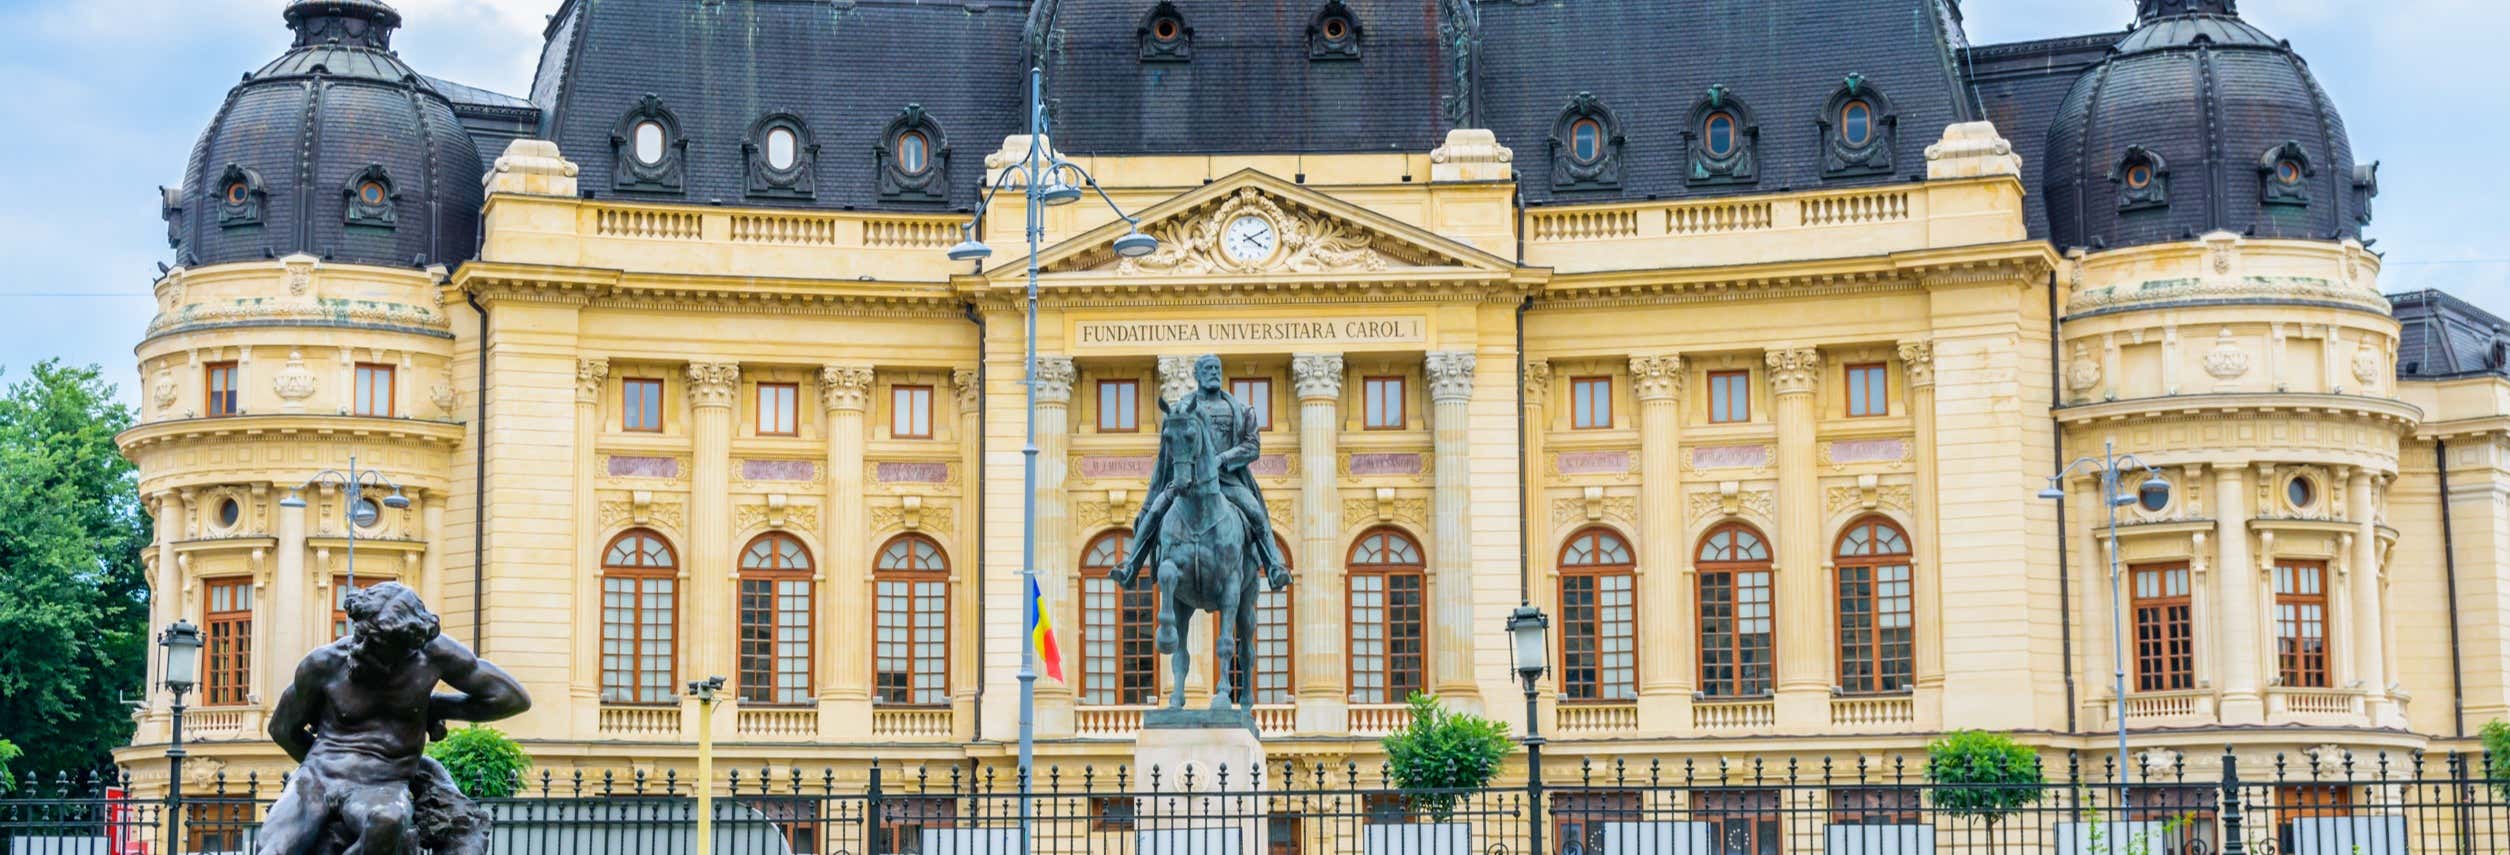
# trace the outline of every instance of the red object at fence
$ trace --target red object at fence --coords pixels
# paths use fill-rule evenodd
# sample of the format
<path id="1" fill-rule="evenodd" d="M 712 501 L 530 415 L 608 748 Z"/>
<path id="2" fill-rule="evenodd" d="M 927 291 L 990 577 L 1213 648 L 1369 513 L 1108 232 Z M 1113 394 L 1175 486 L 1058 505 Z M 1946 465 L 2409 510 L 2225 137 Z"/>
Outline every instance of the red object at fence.
<path id="1" fill-rule="evenodd" d="M 105 827 L 107 842 L 107 851 L 113 855 L 149 855 L 149 848 L 146 842 L 140 839 L 132 823 L 131 799 L 124 788 L 112 787 L 105 790 Z"/>

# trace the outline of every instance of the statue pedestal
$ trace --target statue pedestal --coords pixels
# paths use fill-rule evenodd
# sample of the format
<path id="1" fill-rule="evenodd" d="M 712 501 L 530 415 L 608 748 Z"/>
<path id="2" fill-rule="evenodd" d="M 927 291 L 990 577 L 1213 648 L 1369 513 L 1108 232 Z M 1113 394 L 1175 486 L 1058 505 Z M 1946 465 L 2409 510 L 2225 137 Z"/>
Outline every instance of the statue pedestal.
<path id="1" fill-rule="evenodd" d="M 1266 810 L 1262 791 L 1276 787 L 1261 780 L 1268 760 L 1251 713 L 1237 710 L 1160 710 L 1147 711 L 1135 745 L 1135 792 L 1152 794 L 1136 798 L 1136 851 L 1142 855 L 1256 855 L 1263 851 Z"/>

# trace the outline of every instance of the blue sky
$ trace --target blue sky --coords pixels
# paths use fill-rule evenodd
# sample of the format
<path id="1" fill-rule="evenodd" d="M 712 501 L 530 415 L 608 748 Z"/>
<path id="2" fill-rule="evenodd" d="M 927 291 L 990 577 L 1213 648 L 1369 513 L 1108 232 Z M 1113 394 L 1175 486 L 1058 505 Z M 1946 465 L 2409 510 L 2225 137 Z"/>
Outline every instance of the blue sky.
<path id="1" fill-rule="evenodd" d="M 236 79 L 284 50 L 283 0 L 0 0 L 0 92 L 0 184 L 11 198 L 0 210 L 0 367 L 16 369 L 45 356 L 101 365 L 131 398 L 132 348 L 154 307 L 147 294 L 157 261 L 169 260 L 155 188 L 179 182 L 187 150 Z M 2502 314 L 2510 314 L 2510 246 L 2502 246 L 2499 208 L 2510 185 L 2484 157 L 2510 132 L 2510 93 L 2497 80 L 2497 36 L 2510 26 L 2510 5 L 2494 0 L 2393 0 L 2368 6 L 2336 0 L 2248 0 L 2243 15 L 2300 48 L 2345 115 L 2357 156 L 2384 162 L 2372 236 L 2387 255 L 2386 290 L 2448 289 Z M 558 0 L 393 0 L 409 22 L 396 43 L 404 58 L 426 73 L 505 92 L 527 91 L 543 22 Z M 1970 37 L 1979 44 L 2117 29 L 2133 17 L 2131 0 L 1966 0 Z"/>

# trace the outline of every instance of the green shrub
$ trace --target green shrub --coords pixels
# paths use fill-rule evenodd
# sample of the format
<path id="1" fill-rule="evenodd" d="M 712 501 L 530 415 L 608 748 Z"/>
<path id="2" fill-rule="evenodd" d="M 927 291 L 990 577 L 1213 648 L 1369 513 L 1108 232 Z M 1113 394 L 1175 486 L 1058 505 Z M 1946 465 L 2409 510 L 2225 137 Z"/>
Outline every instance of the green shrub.
<path id="1" fill-rule="evenodd" d="M 2510 798 L 2510 723 L 2500 719 L 2495 719 L 2486 723 L 2479 733 L 2486 757 L 2483 774 L 2492 784 L 2495 791 L 2506 798 Z"/>
<path id="2" fill-rule="evenodd" d="M 1395 786 L 1406 790 L 1427 791 L 1409 794 L 1411 805 L 1439 823 L 1448 820 L 1464 791 L 1484 787 L 1495 777 L 1512 744 L 1506 724 L 1445 709 L 1434 695 L 1415 693 L 1408 698 L 1410 724 L 1382 739 Z"/>
<path id="3" fill-rule="evenodd" d="M 6 739 L 0 739 L 0 793 L 9 792 L 14 785 L 15 781 L 8 768 L 10 762 L 23 754 L 22 750 Z"/>
<path id="4" fill-rule="evenodd" d="M 450 732 L 445 739 L 428 746 L 426 753 L 445 767 L 462 792 L 473 799 L 509 797 L 519 788 L 522 773 L 529 767 L 530 759 L 518 743 L 497 729 L 481 725 L 474 725 Z"/>
<path id="5" fill-rule="evenodd" d="M 1937 808 L 1952 815 L 1978 817 L 1992 822 L 2021 807 L 2037 802 L 2043 795 L 2043 773 L 2036 753 L 2003 734 L 1974 731 L 1957 731 L 1929 743 L 1926 777 L 1939 786 L 1934 795 Z"/>

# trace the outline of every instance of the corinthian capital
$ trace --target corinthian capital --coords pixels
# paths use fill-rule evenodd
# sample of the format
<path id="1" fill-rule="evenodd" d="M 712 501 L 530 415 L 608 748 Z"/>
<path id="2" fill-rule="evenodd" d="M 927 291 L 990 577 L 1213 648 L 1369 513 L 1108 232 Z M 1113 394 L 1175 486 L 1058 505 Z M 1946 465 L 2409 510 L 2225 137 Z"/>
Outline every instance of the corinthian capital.
<path id="1" fill-rule="evenodd" d="M 1036 399 L 1042 403 L 1067 404 L 1070 400 L 1077 377 L 1077 371 L 1071 356 L 1040 355 L 1036 357 L 1034 375 L 1030 378 Z"/>
<path id="2" fill-rule="evenodd" d="M 1672 400 L 1681 394 L 1684 379 L 1682 358 L 1677 354 L 1632 355 L 1630 362 L 1634 394 L 1640 401 L 1653 401 Z"/>
<path id="3" fill-rule="evenodd" d="M 1820 364 L 1820 353 L 1812 348 L 1767 350 L 1766 361 L 1773 390 L 1779 395 L 1812 393 L 1817 386 Z"/>
<path id="4" fill-rule="evenodd" d="M 1931 341 L 1909 341 L 1899 343 L 1897 352 L 1907 374 L 1909 384 L 1913 387 L 1932 386 L 1934 382 Z"/>
<path id="5" fill-rule="evenodd" d="M 598 358 L 579 359 L 576 378 L 579 403 L 598 403 L 605 382 L 609 374 L 610 368 L 607 360 Z"/>
<path id="6" fill-rule="evenodd" d="M 731 407 L 738 390 L 740 371 L 738 363 L 705 363 L 693 362 L 686 366 L 692 404 L 701 407 Z"/>
<path id="7" fill-rule="evenodd" d="M 1197 379 L 1194 375 L 1195 356 L 1164 355 L 1157 358 L 1160 395 L 1163 406 L 1173 404 L 1194 391 L 1197 385 Z"/>
<path id="8" fill-rule="evenodd" d="M 1299 400 L 1338 400 L 1344 383 L 1344 360 L 1340 354 L 1294 354 L 1291 368 L 1296 391 Z"/>
<path id="9" fill-rule="evenodd" d="M 1541 406 L 1546 402 L 1552 379 L 1551 367 L 1546 359 L 1529 359 L 1523 363 L 1523 394 L 1528 406 Z"/>
<path id="10" fill-rule="evenodd" d="M 1437 351 L 1426 354 L 1425 368 L 1433 401 L 1459 401 L 1469 398 L 1475 373 L 1476 355 L 1470 351 Z"/>
<path id="11" fill-rule="evenodd" d="M 953 369 L 952 382 L 957 402 L 963 415 L 976 413 L 984 392 L 980 371 L 972 368 Z"/>
<path id="12" fill-rule="evenodd" d="M 820 390 L 825 410 L 861 411 L 866 409 L 869 395 L 874 383 L 874 369 L 866 365 L 828 365 L 820 373 Z"/>

